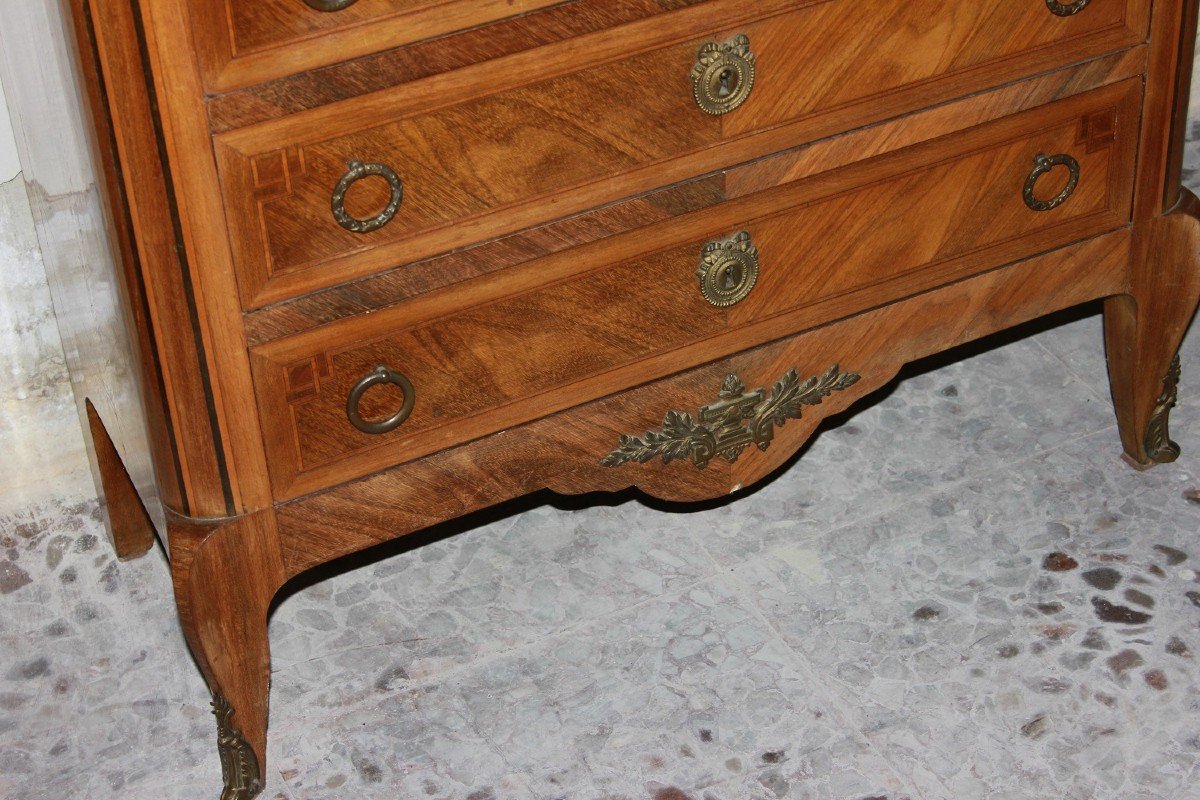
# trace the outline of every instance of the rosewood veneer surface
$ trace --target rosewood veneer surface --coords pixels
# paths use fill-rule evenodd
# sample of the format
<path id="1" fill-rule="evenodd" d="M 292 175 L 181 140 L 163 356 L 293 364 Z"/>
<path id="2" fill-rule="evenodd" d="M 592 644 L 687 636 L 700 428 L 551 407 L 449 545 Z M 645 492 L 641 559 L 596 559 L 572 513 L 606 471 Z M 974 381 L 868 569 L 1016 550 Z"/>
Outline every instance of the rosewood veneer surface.
<path id="1" fill-rule="evenodd" d="M 1200 300 L 1200 202 L 1180 186 L 1181 159 L 1196 10 L 1194 0 L 1014 0 L 986 5 L 945 0 L 835 0 L 552 2 L 358 0 L 68 0 L 124 273 L 152 422 L 176 598 L 187 641 L 214 697 L 226 800 L 255 797 L 264 776 L 270 655 L 265 627 L 273 597 L 286 582 L 323 563 L 544 488 L 567 495 L 634 488 L 663 501 L 710 501 L 756 484 L 797 454 L 821 422 L 885 386 L 906 363 L 1082 303 L 1103 299 L 1112 396 L 1127 460 L 1142 468 L 1179 457 L 1167 424 L 1179 385 L 1177 351 Z M 110 446 L 102 454 L 118 547 L 129 556 L 147 543 L 146 520 Z"/>

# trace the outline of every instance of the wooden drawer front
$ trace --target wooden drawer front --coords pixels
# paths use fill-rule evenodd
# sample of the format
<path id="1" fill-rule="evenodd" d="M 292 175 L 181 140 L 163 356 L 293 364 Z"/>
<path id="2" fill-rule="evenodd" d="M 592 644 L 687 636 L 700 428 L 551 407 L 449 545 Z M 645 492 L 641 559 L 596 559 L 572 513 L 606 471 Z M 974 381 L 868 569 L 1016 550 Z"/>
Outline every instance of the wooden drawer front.
<path id="1" fill-rule="evenodd" d="M 1127 224 L 1141 93 L 1140 79 L 1132 79 L 966 131 L 523 265 L 495 279 L 472 282 L 382 311 L 252 349 L 257 385 L 277 494 L 287 498 L 489 433 L 763 341 Z M 696 269 L 707 241 L 746 231 L 761 258 L 758 283 L 744 302 L 719 309 L 702 298 Z M 362 433 L 347 422 L 347 398 L 353 386 L 381 364 L 407 377 L 416 391 L 411 415 L 396 431 L 381 435 Z M 1033 211 L 1022 194 L 1038 155 L 1071 157 L 1079 163 L 1079 183 L 1068 201 L 1050 210 Z M 386 417 L 402 399 L 378 389 L 364 395 L 363 418 Z M 1059 167 L 1038 182 L 1033 201 L 1045 201 L 1066 183 L 1067 167 Z"/>
<path id="2" fill-rule="evenodd" d="M 676 44 L 490 95 L 466 97 L 522 79 L 507 72 L 506 59 L 415 83 L 404 92 L 383 92 L 218 136 L 217 147 L 244 303 L 249 309 L 488 239 L 848 128 L 1132 43 L 1142 37 L 1146 0 L 1096 0 L 1074 17 L 1052 15 L 1044 0 L 968 3 L 957 0 L 878 0 L 868 5 L 850 0 L 829 0 L 727 30 L 713 29 L 723 21 L 707 6 L 686 10 L 690 36 Z M 726 115 L 713 117 L 698 108 L 689 76 L 703 42 L 728 40 L 746 34 L 757 59 L 756 78 L 747 102 Z M 389 222 L 366 233 L 339 225 L 330 204 L 352 161 L 386 165 L 402 185 L 402 197 L 377 176 L 354 184 L 344 198 L 348 214 L 368 219 L 395 198 L 401 202 Z M 610 57 L 614 37 L 582 37 L 563 55 L 544 56 L 545 69 L 560 70 Z"/>
<path id="3" fill-rule="evenodd" d="M 563 0 L 355 0 L 343 8 L 322 11 L 321 7 L 345 4 L 343 0 L 197 0 L 193 13 L 195 32 L 210 89 L 221 91 L 260 82 L 366 55 L 372 52 L 458 31 L 561 3 Z"/>

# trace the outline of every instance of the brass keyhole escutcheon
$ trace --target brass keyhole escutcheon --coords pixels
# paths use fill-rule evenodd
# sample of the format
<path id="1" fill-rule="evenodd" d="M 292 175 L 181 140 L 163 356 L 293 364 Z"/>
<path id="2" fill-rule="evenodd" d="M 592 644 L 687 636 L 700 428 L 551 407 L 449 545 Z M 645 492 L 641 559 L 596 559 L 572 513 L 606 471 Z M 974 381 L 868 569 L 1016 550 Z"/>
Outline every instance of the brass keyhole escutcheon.
<path id="1" fill-rule="evenodd" d="M 307 5 L 316 10 L 326 12 L 333 12 L 342 10 L 354 4 L 358 0 L 303 0 Z"/>
<path id="2" fill-rule="evenodd" d="M 739 35 L 724 43 L 710 42 L 701 47 L 691 74 L 695 100 L 702 111 L 712 115 L 721 115 L 731 112 L 743 104 L 749 97 L 754 84 L 756 58 L 750 47 L 749 39 L 744 35 Z"/>
<path id="3" fill-rule="evenodd" d="M 1040 212 L 1050 211 L 1064 204 L 1076 192 L 1081 176 L 1081 169 L 1077 160 L 1066 154 L 1050 156 L 1039 154 L 1034 159 L 1034 166 L 1024 186 L 1023 195 L 1024 202 L 1032 210 Z M 1036 192 L 1038 184 L 1042 178 L 1060 167 L 1064 167 L 1068 170 L 1066 183 L 1056 196 L 1046 200 L 1038 199 Z"/>
<path id="4" fill-rule="evenodd" d="M 729 307 L 741 302 L 750 294 L 758 280 L 760 262 L 758 250 L 753 244 L 749 232 L 743 231 L 728 239 L 714 241 L 707 244 L 702 252 L 699 268 L 696 273 L 702 295 L 707 302 L 717 307 Z"/>
<path id="5" fill-rule="evenodd" d="M 1075 15 L 1082 11 L 1092 0 L 1076 0 L 1073 2 L 1064 3 L 1059 0 L 1045 0 L 1049 9 L 1053 14 L 1063 17 Z"/>

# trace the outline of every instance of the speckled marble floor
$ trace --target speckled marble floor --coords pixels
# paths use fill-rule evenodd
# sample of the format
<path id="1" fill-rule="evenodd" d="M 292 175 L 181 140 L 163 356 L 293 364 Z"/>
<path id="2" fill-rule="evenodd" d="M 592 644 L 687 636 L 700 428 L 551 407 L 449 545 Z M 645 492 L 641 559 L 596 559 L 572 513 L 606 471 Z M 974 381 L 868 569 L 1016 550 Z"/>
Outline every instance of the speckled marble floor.
<path id="1" fill-rule="evenodd" d="M 672 515 L 627 498 L 592 507 L 543 497 L 416 548 L 397 548 L 299 587 L 279 605 L 270 627 L 274 659 L 267 799 L 424 798 L 431 800 L 671 800 L 1200 798 L 1200 506 L 1183 495 L 1200 484 L 1200 332 L 1187 339 L 1182 404 L 1173 417 L 1183 461 L 1140 474 L 1122 464 L 1108 398 L 1098 318 L 1094 308 L 914 367 L 890 391 L 831 426 L 775 480 L 734 502 Z M 7 798 L 216 798 L 219 778 L 207 695 L 178 632 L 163 556 L 117 564 L 106 546 L 77 431 L 69 430 L 70 400 L 48 304 L 18 190 L 0 185 L 0 306 L 4 307 L 0 440 L 0 796 Z"/>

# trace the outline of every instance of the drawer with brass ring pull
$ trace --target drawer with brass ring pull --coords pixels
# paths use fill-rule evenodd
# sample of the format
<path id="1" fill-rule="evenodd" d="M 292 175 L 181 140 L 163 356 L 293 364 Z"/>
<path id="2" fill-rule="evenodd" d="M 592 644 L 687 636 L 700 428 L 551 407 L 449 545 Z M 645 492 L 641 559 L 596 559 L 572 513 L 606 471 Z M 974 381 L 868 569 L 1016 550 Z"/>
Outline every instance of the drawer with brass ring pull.
<path id="1" fill-rule="evenodd" d="M 262 419 L 274 428 L 267 438 L 273 479 L 280 500 L 313 490 L 332 472 L 360 474 L 434 451 L 446 441 L 461 441 L 552 412 L 578 398 L 595 397 L 626 388 L 625 381 L 675 364 L 673 353 L 735 351 L 760 341 L 798 315 L 813 324 L 828 315 L 955 279 L 1127 224 L 1142 84 L 1132 79 L 865 161 L 527 263 L 500 280 L 482 281 L 255 347 L 252 353 Z M 365 417 L 357 410 L 365 392 L 395 388 L 402 396 L 375 400 Z"/>
<path id="2" fill-rule="evenodd" d="M 956 0 L 878 0 L 867 8 L 852 0 L 826 0 L 722 31 L 689 31 L 681 41 L 624 58 L 565 42 L 590 56 L 577 62 L 568 55 L 554 62 L 564 73 L 501 91 L 490 88 L 505 81 L 499 70 L 477 80 L 435 80 L 350 100 L 218 135 L 216 146 L 244 307 L 254 308 L 521 230 L 904 111 L 918 93 L 927 101 L 947 100 L 989 87 L 1018 63 L 1042 71 L 1137 40 L 1143 33 L 1145 0 L 1110 0 L 1062 17 L 1044 0 L 1018 0 L 997 4 L 964 4 Z M 403 205 L 395 212 L 385 187 L 364 180 L 344 194 L 347 159 L 386 165 L 404 187 Z M 878 59 L 833 61 L 822 55 L 830 45 L 852 50 L 869 45 Z M 382 225 L 358 225 L 328 210 L 342 194 L 359 221 L 381 217 Z M 932 42 L 927 16 L 946 15 L 948 34 Z M 1023 31 L 1020 37 L 986 37 L 981 31 L 996 27 Z M 812 40 L 823 44 L 811 50 L 797 44 Z"/>

